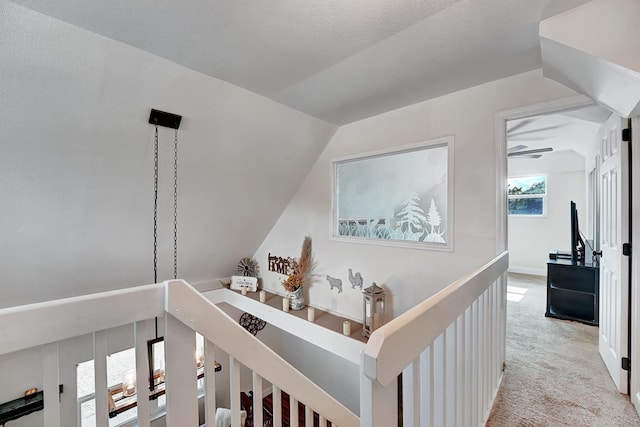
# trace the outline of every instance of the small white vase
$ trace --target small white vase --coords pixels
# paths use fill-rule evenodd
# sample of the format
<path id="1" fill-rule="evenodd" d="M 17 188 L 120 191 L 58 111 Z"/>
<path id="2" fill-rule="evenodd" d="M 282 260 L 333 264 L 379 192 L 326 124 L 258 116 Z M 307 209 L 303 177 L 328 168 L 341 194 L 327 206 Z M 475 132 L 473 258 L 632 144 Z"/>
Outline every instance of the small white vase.
<path id="1" fill-rule="evenodd" d="M 291 310 L 302 310 L 305 306 L 303 287 L 300 286 L 295 290 L 289 293 L 288 295 L 290 302 L 290 306 Z"/>

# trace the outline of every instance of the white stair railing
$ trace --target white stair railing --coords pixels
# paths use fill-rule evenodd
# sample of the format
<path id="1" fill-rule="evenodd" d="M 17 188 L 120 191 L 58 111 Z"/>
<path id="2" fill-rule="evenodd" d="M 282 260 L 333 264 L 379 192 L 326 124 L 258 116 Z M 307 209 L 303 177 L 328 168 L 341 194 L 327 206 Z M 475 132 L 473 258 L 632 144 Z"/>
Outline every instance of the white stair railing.
<path id="1" fill-rule="evenodd" d="M 322 427 L 329 421 L 335 426 L 388 427 L 398 425 L 398 376 L 402 378 L 403 426 L 478 426 L 485 422 L 501 378 L 504 359 L 507 255 L 506 251 L 478 270 L 454 283 L 373 333 L 361 357 L 360 419 L 269 348 L 246 331 L 212 302 L 181 280 L 0 310 L 0 356 L 35 347 L 41 348 L 45 405 L 44 426 L 59 427 L 62 423 L 58 385 L 60 367 L 65 361 L 60 352 L 61 343 L 70 338 L 93 334 L 94 342 L 97 426 L 109 426 L 106 404 L 106 331 L 125 325 L 133 325 L 136 357 L 137 390 L 146 390 L 148 374 L 147 341 L 150 335 L 149 319 L 163 317 L 165 330 L 165 383 L 167 398 L 167 426 L 172 427 L 198 426 L 198 393 L 195 379 L 196 369 L 194 361 L 195 330 L 205 337 L 205 417 L 208 425 L 215 425 L 217 383 L 213 368 L 217 348 L 229 354 L 229 360 L 222 361 L 230 375 L 229 399 L 233 416 L 232 427 L 240 426 L 240 367 L 245 365 L 251 372 L 251 382 L 254 392 L 254 425 L 262 425 L 262 381 L 272 384 L 274 421 L 282 420 L 280 389 L 290 395 L 290 420 L 298 420 L 298 402 L 305 404 L 306 426 L 313 426 L 313 412 L 318 413 Z M 138 426 L 150 427 L 149 401 L 144 392 L 137 394 Z M 343 357 L 351 357 L 350 349 Z"/>
<path id="2" fill-rule="evenodd" d="M 215 346 L 231 355 L 231 410 L 233 415 L 239 417 L 240 407 L 239 397 L 240 393 L 239 363 L 243 365 L 273 385 L 273 407 L 275 420 L 281 419 L 281 406 L 276 402 L 280 397 L 280 390 L 284 391 L 326 419 L 337 425 L 344 427 L 360 425 L 358 417 L 297 370 L 276 353 L 260 341 L 256 339 L 229 316 L 185 282 L 180 280 L 175 280 L 167 283 L 167 325 L 180 321 L 187 328 L 198 332 L 211 342 L 215 342 Z M 167 329 L 165 340 L 170 340 L 171 329 Z M 176 412 L 184 413 L 184 408 L 178 407 Z M 172 399 L 168 391 L 168 405 Z M 169 405 L 167 412 L 171 413 L 173 409 Z M 258 397 L 260 393 L 254 393 L 254 397 Z M 191 425 L 186 422 L 182 425 Z M 168 342 L 167 347 L 172 347 Z"/>
<path id="3" fill-rule="evenodd" d="M 196 331 L 205 337 L 205 415 L 207 424 L 215 426 L 216 404 L 215 400 L 216 384 L 214 370 L 215 348 L 230 354 L 226 368 L 230 373 L 229 399 L 232 412 L 232 427 L 240 427 L 240 368 L 242 364 L 252 371 L 252 381 L 257 389 L 254 395 L 254 409 L 258 422 L 262 415 L 262 379 L 272 384 L 274 401 L 273 410 L 275 420 L 283 420 L 282 408 L 278 403 L 281 389 L 290 395 L 292 403 L 301 402 L 306 405 L 312 423 L 314 411 L 322 418 L 342 427 L 361 425 L 358 417 L 248 332 L 219 308 L 182 280 L 23 306 L 0 310 L 0 356 L 39 346 L 42 351 L 45 427 L 58 427 L 65 423 L 61 422 L 61 401 L 59 397 L 60 367 L 65 362 L 60 355 L 59 342 L 92 333 L 96 408 L 95 421 L 97 427 L 108 427 L 109 421 L 107 374 L 107 330 L 132 324 L 135 336 L 138 427 L 150 427 L 150 407 L 147 394 L 141 391 L 148 389 L 149 363 L 147 349 L 147 320 L 156 317 L 164 317 L 166 424 L 170 427 L 199 426 L 198 409 L 197 370 L 194 357 Z M 296 404 L 290 415 L 295 416 Z"/>
<path id="4" fill-rule="evenodd" d="M 146 319 L 164 316 L 165 284 L 155 284 L 120 290 L 2 309 L 0 311 L 0 357 L 7 354 L 40 346 L 42 354 L 43 387 L 44 395 L 44 427 L 61 427 L 61 401 L 59 388 L 60 380 L 59 376 L 60 368 L 66 361 L 60 355 L 60 343 L 65 340 L 93 333 L 94 376 L 96 403 L 96 427 L 108 426 L 106 354 L 106 331 L 124 325 L 141 323 Z M 139 391 L 147 389 L 146 379 L 148 375 L 147 360 L 146 337 L 140 337 L 140 343 L 145 349 L 136 349 L 136 353 L 144 354 L 144 360 L 138 362 L 137 375 Z M 138 411 L 141 416 L 139 426 L 149 426 L 148 401 L 142 402 L 138 399 Z M 76 384 L 66 384 L 66 389 L 74 388 Z M 146 418 L 143 411 L 147 407 Z"/>
<path id="5" fill-rule="evenodd" d="M 504 252 L 483 267 L 454 283 L 374 332 L 363 352 L 361 367 L 361 426 L 386 427 L 398 425 L 398 376 L 402 375 L 403 426 L 474 426 L 484 425 L 500 382 L 504 360 L 506 313 L 506 272 L 508 265 L 508 253 Z"/>

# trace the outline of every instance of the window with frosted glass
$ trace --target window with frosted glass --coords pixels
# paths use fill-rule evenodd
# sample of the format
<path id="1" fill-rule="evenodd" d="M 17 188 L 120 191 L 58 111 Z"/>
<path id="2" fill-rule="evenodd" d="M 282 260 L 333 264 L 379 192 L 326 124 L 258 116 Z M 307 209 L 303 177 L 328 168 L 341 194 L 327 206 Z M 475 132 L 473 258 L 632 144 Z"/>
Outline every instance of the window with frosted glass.
<path id="1" fill-rule="evenodd" d="M 334 160 L 334 237 L 378 243 L 402 243 L 419 244 L 425 248 L 450 249 L 452 237 L 452 214 L 451 210 L 452 192 L 451 178 L 452 168 L 452 136 L 415 145 L 402 147 L 389 151 L 365 154 Z"/>

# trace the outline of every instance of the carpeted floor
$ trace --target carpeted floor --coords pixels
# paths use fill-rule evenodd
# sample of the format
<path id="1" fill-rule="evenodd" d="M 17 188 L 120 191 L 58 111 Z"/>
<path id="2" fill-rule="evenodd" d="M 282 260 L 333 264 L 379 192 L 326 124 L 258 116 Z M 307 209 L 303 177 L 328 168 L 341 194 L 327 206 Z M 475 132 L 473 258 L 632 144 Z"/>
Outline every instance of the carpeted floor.
<path id="1" fill-rule="evenodd" d="M 509 274 L 506 358 L 506 370 L 494 407 L 487 423 L 488 427 L 506 426 L 513 427 L 592 426 L 597 427 L 640 426 L 640 419 L 628 398 L 617 391 L 598 353 L 598 331 L 596 327 L 544 317 L 546 302 L 546 281 L 545 277 Z"/>

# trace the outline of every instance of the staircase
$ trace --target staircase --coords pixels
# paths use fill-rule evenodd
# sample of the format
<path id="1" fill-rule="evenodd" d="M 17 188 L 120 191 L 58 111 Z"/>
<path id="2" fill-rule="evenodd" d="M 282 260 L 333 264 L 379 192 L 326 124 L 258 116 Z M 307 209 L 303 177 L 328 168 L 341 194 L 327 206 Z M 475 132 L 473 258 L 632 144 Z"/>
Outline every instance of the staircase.
<path id="1" fill-rule="evenodd" d="M 360 414 L 355 414 L 244 329 L 212 302 L 181 280 L 0 310 L 0 367 L 23 357 L 32 357 L 40 364 L 35 371 L 43 373 L 38 387 L 44 391 L 44 411 L 42 425 L 52 427 L 77 425 L 78 402 L 74 384 L 69 384 L 70 372 L 75 373 L 75 363 L 69 356 L 83 343 L 88 343 L 94 364 L 96 427 L 109 426 L 109 400 L 106 361 L 112 336 L 123 328 L 133 328 L 136 359 L 136 386 L 137 426 L 152 426 L 149 397 L 141 390 L 148 390 L 149 369 L 147 343 L 154 335 L 154 318 L 164 326 L 166 425 L 173 427 L 199 426 L 202 420 L 215 427 L 216 393 L 225 389 L 226 384 L 216 384 L 215 365 L 216 355 L 229 354 L 228 360 L 221 361 L 229 377 L 228 391 L 233 427 L 240 426 L 240 412 L 243 407 L 251 412 L 251 426 L 290 426 L 292 420 L 300 426 L 362 426 L 387 427 L 401 424 L 405 426 L 476 426 L 484 424 L 500 381 L 504 354 L 506 277 L 508 256 L 505 252 L 469 275 L 460 279 L 374 332 L 360 357 Z M 199 398 L 196 383 L 197 368 L 194 363 L 195 331 L 204 337 L 204 393 Z M 249 370 L 253 390 L 271 390 L 268 396 L 241 394 L 241 365 Z M 198 413 L 199 401 L 204 408 L 203 420 Z"/>
<path id="2" fill-rule="evenodd" d="M 280 401 L 281 399 L 282 427 L 292 427 L 291 421 L 291 417 L 297 415 L 297 423 L 294 423 L 293 426 L 302 427 L 306 427 L 306 417 L 312 417 L 312 426 L 317 427 L 324 426 L 331 427 L 333 424 L 329 421 L 324 422 L 320 415 L 312 411 L 306 412 L 306 406 L 302 403 L 298 401 L 297 409 L 291 408 L 290 403 L 291 398 L 287 393 L 281 392 Z M 241 392 L 242 409 L 247 412 L 247 418 L 245 423 L 245 427 L 254 427 L 253 412 L 253 392 L 248 393 Z M 273 413 L 274 409 L 273 404 L 273 394 L 270 394 L 263 398 L 263 426 L 268 427 L 273 426 Z"/>

